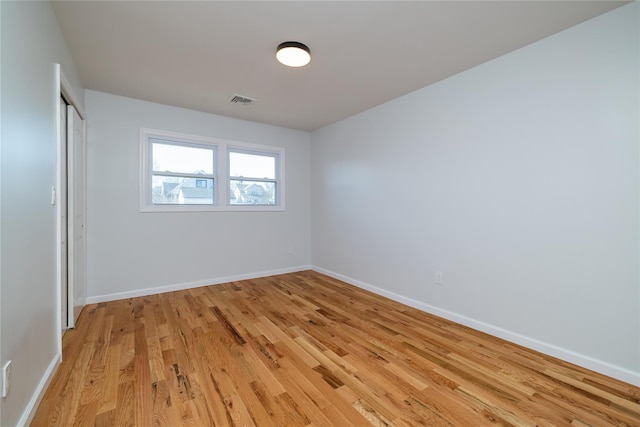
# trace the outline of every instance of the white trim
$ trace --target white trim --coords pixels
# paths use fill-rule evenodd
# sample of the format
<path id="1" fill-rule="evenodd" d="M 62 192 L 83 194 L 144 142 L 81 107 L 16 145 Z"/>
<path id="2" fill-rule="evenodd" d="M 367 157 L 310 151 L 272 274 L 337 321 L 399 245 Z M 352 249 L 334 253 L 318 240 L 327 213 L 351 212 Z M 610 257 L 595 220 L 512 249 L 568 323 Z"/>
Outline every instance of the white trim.
<path id="1" fill-rule="evenodd" d="M 170 285 L 166 285 L 132 291 L 128 291 L 87 297 L 86 304 L 91 304 L 143 296 L 189 289 L 237 281 L 253 279 L 308 270 L 312 268 L 310 265 L 298 266 L 266 271 L 230 276 L 216 278 L 176 284 Z"/>
<path id="2" fill-rule="evenodd" d="M 624 368 L 551 344 L 546 343 L 496 326 L 449 311 L 369 284 L 334 272 L 317 266 L 312 265 L 311 269 L 318 272 L 401 303 L 420 310 L 455 322 L 508 341 L 585 368 L 636 386 L 640 386 L 640 372 L 634 372 Z"/>
<path id="3" fill-rule="evenodd" d="M 285 151 L 284 147 L 271 146 L 197 135 L 187 134 L 169 131 L 145 128 L 140 128 L 139 155 L 140 166 L 139 187 L 139 211 L 161 213 L 171 212 L 252 211 L 285 211 Z M 185 145 L 194 144 L 198 146 L 206 145 L 214 150 L 214 165 L 217 169 L 213 171 L 214 186 L 213 204 L 197 204 L 193 205 L 179 204 L 164 205 L 151 203 L 150 183 L 152 167 L 150 149 L 151 139 L 165 140 L 176 145 Z M 230 180 L 228 155 L 229 151 L 248 152 L 259 154 L 272 155 L 276 158 L 276 183 L 277 199 L 275 205 L 237 205 L 228 203 L 228 189 Z M 208 175 L 203 178 L 212 178 Z"/>
<path id="4" fill-rule="evenodd" d="M 17 427 L 29 426 L 32 421 L 38 407 L 57 369 L 61 362 L 61 354 L 57 353 L 50 363 L 30 400 L 22 414 L 17 424 Z"/>
<path id="5" fill-rule="evenodd" d="M 140 212 L 147 213 L 165 213 L 180 212 L 184 213 L 195 212 L 234 212 L 238 211 L 267 212 L 278 212 L 285 211 L 284 206 L 254 205 L 226 205 L 222 206 L 210 205 L 182 205 L 176 204 L 174 205 L 159 205 L 147 206 L 140 209 Z"/>
<path id="6" fill-rule="evenodd" d="M 61 150 L 62 144 L 61 138 L 60 107 L 62 92 L 62 76 L 60 64 L 54 64 L 54 115 L 54 127 L 56 146 L 56 153 L 55 185 L 54 189 L 55 193 L 56 237 L 56 330 L 57 352 L 61 354 L 62 350 L 62 329 L 63 327 L 61 318 L 62 312 L 62 252 L 61 248 L 62 244 L 61 204 L 60 199 L 62 184 L 61 168 L 63 159 Z"/>
<path id="7" fill-rule="evenodd" d="M 71 84 L 68 81 L 63 71 L 60 68 L 60 88 L 59 92 L 63 95 L 69 104 L 74 106 L 82 120 L 86 120 L 86 114 L 83 109 L 77 97 L 73 91 Z M 59 69 L 60 65 L 57 64 Z"/>

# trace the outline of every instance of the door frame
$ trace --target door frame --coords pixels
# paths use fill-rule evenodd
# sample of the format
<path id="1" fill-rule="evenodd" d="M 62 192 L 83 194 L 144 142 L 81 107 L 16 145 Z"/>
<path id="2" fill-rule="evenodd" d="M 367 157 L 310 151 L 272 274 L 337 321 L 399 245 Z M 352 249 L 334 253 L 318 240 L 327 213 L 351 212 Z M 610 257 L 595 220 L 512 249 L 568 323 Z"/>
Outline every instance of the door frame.
<path id="1" fill-rule="evenodd" d="M 67 152 L 63 148 L 62 144 L 66 144 L 66 140 L 62 141 L 61 137 L 60 108 L 60 96 L 64 97 L 67 102 L 75 108 L 82 120 L 86 120 L 86 114 L 74 92 L 72 87 L 61 68 L 60 64 L 54 64 L 54 71 L 55 77 L 54 94 L 55 134 L 56 146 L 55 151 L 56 159 L 55 186 L 52 190 L 52 202 L 55 206 L 56 218 L 56 292 L 57 303 L 56 306 L 57 338 L 58 354 L 61 361 L 62 355 L 62 332 L 63 328 L 61 316 L 62 308 L 62 293 L 63 279 L 62 252 L 61 248 L 63 239 L 62 232 L 63 227 L 61 222 L 62 212 L 62 208 L 66 209 L 66 199 L 64 205 L 61 201 L 58 196 L 63 185 L 66 185 L 67 176 L 62 174 L 63 169 L 62 162 L 67 162 L 66 155 L 63 158 L 62 154 Z"/>

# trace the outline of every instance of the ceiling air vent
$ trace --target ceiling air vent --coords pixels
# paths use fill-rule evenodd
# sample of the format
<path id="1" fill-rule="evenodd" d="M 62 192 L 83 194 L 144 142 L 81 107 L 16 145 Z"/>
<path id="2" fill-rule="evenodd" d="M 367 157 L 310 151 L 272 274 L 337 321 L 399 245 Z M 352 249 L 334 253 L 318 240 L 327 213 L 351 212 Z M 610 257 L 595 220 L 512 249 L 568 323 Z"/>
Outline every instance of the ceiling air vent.
<path id="1" fill-rule="evenodd" d="M 229 102 L 241 104 L 247 106 L 251 104 L 251 103 L 255 101 L 255 99 L 247 97 L 242 95 L 234 94 L 233 98 Z"/>

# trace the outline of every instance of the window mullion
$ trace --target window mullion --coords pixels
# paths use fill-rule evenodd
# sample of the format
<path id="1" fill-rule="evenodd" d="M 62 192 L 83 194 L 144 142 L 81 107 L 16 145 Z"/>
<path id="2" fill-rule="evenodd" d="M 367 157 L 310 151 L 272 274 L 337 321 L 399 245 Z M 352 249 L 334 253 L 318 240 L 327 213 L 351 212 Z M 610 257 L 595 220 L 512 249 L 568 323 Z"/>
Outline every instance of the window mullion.
<path id="1" fill-rule="evenodd" d="M 229 177 L 230 181 L 245 181 L 258 182 L 277 183 L 278 179 L 262 178 L 244 177 L 240 177 L 233 176 Z"/>
<path id="2" fill-rule="evenodd" d="M 217 193 L 219 197 L 217 201 L 217 205 L 222 206 L 229 206 L 229 186 L 230 184 L 228 168 L 228 149 L 226 145 L 222 144 L 220 145 L 217 155 L 217 169 L 219 178 L 216 187 Z"/>
<path id="3" fill-rule="evenodd" d="M 202 179 L 215 179 L 215 175 L 209 174 L 195 174 L 175 172 L 159 171 L 152 171 L 152 175 L 161 176 L 178 177 Z"/>

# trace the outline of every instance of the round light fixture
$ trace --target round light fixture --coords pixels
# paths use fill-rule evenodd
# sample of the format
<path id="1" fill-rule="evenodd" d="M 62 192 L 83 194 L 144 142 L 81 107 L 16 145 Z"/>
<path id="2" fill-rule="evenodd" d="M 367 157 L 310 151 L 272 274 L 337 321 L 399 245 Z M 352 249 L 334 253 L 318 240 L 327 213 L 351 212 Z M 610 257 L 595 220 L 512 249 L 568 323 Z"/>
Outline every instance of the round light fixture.
<path id="1" fill-rule="evenodd" d="M 311 61 L 310 50 L 305 44 L 293 41 L 288 41 L 280 44 L 277 48 L 276 57 L 280 63 L 290 67 L 301 67 L 306 65 Z"/>

